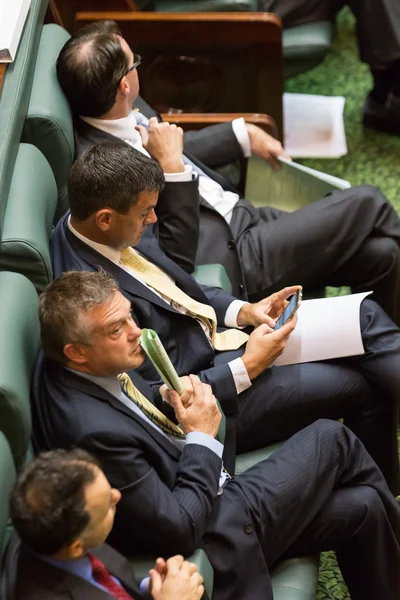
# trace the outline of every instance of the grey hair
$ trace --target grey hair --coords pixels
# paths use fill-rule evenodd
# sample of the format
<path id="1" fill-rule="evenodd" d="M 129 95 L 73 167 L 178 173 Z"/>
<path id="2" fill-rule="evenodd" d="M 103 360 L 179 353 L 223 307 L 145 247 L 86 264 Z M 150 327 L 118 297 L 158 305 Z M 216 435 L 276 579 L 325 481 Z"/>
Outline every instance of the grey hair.
<path id="1" fill-rule="evenodd" d="M 64 353 L 65 344 L 78 343 L 90 345 L 90 333 L 82 318 L 93 306 L 100 305 L 110 299 L 119 289 L 116 280 L 102 269 L 97 272 L 86 272 L 70 271 L 65 273 L 50 284 L 40 297 L 39 304 L 39 316 L 41 327 L 41 335 L 42 345 L 45 355 L 60 364 L 65 364 L 67 359 Z"/>

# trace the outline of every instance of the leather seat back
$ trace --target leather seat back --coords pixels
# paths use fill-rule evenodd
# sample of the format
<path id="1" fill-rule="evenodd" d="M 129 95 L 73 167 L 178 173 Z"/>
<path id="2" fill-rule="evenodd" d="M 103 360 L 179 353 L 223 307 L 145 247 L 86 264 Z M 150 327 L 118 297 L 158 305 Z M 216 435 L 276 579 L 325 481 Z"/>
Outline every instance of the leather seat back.
<path id="1" fill-rule="evenodd" d="M 26 144 L 20 144 L 11 180 L 0 248 L 0 271 L 15 271 L 23 274 L 30 279 L 40 293 L 52 279 L 52 272 L 49 245 L 53 221 L 57 205 L 57 188 L 51 168 L 42 154 L 36 147 Z"/>
<path id="2" fill-rule="evenodd" d="M 28 14 L 18 47 L 18 51 L 15 60 L 7 66 L 0 98 L 0 234 L 7 205 L 7 199 L 12 172 L 20 141 L 21 134 L 30 96 L 36 53 L 43 25 L 43 20 L 48 4 L 48 0 L 31 0 Z"/>
<path id="3" fill-rule="evenodd" d="M 40 342 L 40 337 L 38 313 L 38 297 L 35 289 L 31 282 L 20 274 L 9 272 L 0 272 L 0 279 L 0 430 L 6 437 L 10 445 L 17 470 L 22 466 L 27 453 L 31 432 L 30 387 L 34 365 Z M 4 494 L 4 486 L 2 486 L 0 497 Z"/>
<path id="4" fill-rule="evenodd" d="M 57 185 L 59 199 L 56 214 L 56 220 L 63 215 L 68 208 L 67 189 L 67 181 L 69 170 L 74 158 L 74 140 L 72 116 L 68 103 L 57 81 L 55 64 L 61 49 L 70 36 L 67 31 L 57 25 L 49 24 L 43 27 L 42 33 L 39 45 L 32 87 L 32 91 L 22 136 L 22 141 L 35 145 L 44 155 L 52 168 Z"/>

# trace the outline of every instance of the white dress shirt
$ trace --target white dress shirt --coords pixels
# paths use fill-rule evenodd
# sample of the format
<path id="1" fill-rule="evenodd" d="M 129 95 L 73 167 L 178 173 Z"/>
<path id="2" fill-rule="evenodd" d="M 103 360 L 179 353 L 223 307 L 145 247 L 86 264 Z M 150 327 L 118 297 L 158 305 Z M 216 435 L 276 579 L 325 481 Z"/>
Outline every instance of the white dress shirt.
<path id="1" fill-rule="evenodd" d="M 194 176 L 199 178 L 199 191 L 201 196 L 220 213 L 229 224 L 232 218 L 233 209 L 239 199 L 239 195 L 229 191 L 225 191 L 217 182 L 205 175 L 196 173 L 195 166 L 189 165 L 185 165 L 185 170 L 180 173 L 164 173 L 166 182 L 175 182 L 190 181 Z M 113 120 L 109 120 L 87 117 L 79 117 L 85 122 L 94 127 L 121 139 L 138 150 L 149 156 L 148 152 L 143 148 L 142 139 L 139 132 L 134 128 L 139 124 L 146 126 L 149 119 L 137 111 L 132 111 L 128 116 L 120 119 Z M 244 118 L 239 118 L 232 121 L 232 128 L 245 157 L 251 156 L 250 142 L 245 123 Z"/>
<path id="2" fill-rule="evenodd" d="M 162 298 L 166 303 L 171 304 L 170 300 L 146 284 L 135 271 L 121 262 L 121 252 L 105 245 L 90 240 L 74 229 L 70 222 L 70 216 L 67 223 L 70 231 L 84 243 L 115 264 L 124 270 L 155 294 Z M 252 385 L 242 359 L 240 357 L 228 362 L 232 375 L 238 395 Z M 225 316 L 224 323 L 226 327 L 238 327 L 237 322 L 237 317 L 240 310 L 246 302 L 235 300 L 228 306 Z M 208 329 L 204 323 L 200 323 L 210 342 L 210 335 Z M 174 308 L 186 314 L 186 309 L 174 303 Z M 162 272 L 167 276 L 166 272 Z"/>

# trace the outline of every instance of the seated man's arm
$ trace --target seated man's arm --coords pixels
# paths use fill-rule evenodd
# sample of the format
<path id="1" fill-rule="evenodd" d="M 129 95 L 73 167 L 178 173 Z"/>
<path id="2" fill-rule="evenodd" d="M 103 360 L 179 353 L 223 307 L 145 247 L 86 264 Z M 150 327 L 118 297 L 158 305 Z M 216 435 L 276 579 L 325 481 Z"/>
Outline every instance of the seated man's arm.
<path id="1" fill-rule="evenodd" d="M 184 151 L 189 153 L 202 162 L 211 168 L 216 168 L 230 163 L 243 158 L 243 151 L 234 132 L 231 122 L 206 127 L 200 130 L 184 132 Z"/>
<path id="2" fill-rule="evenodd" d="M 154 227 L 154 232 L 167 256 L 188 273 L 192 273 L 194 269 L 199 235 L 199 203 L 198 180 L 195 178 L 189 181 L 175 182 L 167 182 L 163 191 L 160 195 L 156 211 L 158 220 Z"/>
<path id="3" fill-rule="evenodd" d="M 179 553 L 190 556 L 199 545 L 211 516 L 214 502 L 218 491 L 221 466 L 221 459 L 212 449 L 196 444 L 186 444 L 179 460 L 176 473 L 165 474 L 167 468 L 164 464 L 164 476 L 169 480 L 164 482 L 157 471 L 168 456 L 164 450 L 159 450 L 155 441 L 153 446 L 149 435 L 149 448 L 138 447 L 133 434 L 124 436 L 119 432 L 110 430 L 106 432 L 100 432 L 79 440 L 77 445 L 90 451 L 101 461 L 102 467 L 111 484 L 122 492 L 122 497 L 117 509 L 114 529 L 110 541 L 125 552 L 132 553 L 156 552 L 168 556 Z"/>

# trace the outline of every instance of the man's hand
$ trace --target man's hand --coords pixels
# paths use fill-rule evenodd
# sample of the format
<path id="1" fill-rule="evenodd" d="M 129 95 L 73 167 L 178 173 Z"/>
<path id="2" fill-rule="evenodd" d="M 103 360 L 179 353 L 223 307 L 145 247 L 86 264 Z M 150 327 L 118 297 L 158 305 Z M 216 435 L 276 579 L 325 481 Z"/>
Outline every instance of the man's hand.
<path id="1" fill-rule="evenodd" d="M 279 329 L 272 332 L 268 325 L 264 324 L 260 326 L 252 332 L 247 343 L 245 352 L 242 358 L 250 380 L 254 379 L 273 363 L 282 353 L 289 338 L 297 323 L 297 313 Z"/>
<path id="2" fill-rule="evenodd" d="M 174 391 L 170 391 L 169 396 L 169 402 L 174 409 L 176 417 L 185 434 L 195 431 L 202 432 L 215 437 L 217 434 L 222 417 L 211 388 L 208 384 L 203 384 L 196 375 L 190 375 L 190 379 L 193 387 L 193 401 L 188 408 L 184 406 L 178 394 Z"/>
<path id="3" fill-rule="evenodd" d="M 237 323 L 239 327 L 252 326 L 257 327 L 262 324 L 267 324 L 272 330 L 276 323 L 276 319 L 280 316 L 287 305 L 287 298 L 303 288 L 299 285 L 293 286 L 287 287 L 256 303 L 243 305 L 237 316 Z"/>
<path id="4" fill-rule="evenodd" d="M 148 129 L 138 124 L 135 129 L 141 134 L 143 146 L 149 153 L 160 165 L 164 173 L 176 173 L 184 171 L 184 164 L 182 155 L 183 151 L 183 130 L 175 125 L 164 122 L 159 123 L 156 117 L 152 117 L 149 121 Z"/>
<path id="5" fill-rule="evenodd" d="M 189 376 L 184 376 L 179 378 L 184 388 L 184 392 L 180 397 L 182 403 L 185 408 L 189 408 L 193 404 L 194 400 L 194 393 L 193 386 L 191 380 Z M 170 391 L 164 383 L 160 388 L 160 393 L 164 401 L 170 404 Z"/>
<path id="6" fill-rule="evenodd" d="M 149 571 L 150 578 L 149 591 L 151 593 L 153 600 L 200 600 L 204 593 L 203 578 L 197 571 L 196 565 L 185 561 L 182 556 L 178 555 L 167 560 L 166 562 L 162 559 L 157 559 L 156 568 Z M 163 563 L 163 568 L 160 573 L 161 560 Z"/>
<path id="7" fill-rule="evenodd" d="M 251 149 L 252 153 L 268 161 L 271 167 L 276 170 L 280 168 L 280 164 L 276 157 L 281 156 L 287 159 L 291 160 L 289 155 L 285 151 L 280 142 L 262 130 L 262 129 L 255 125 L 250 123 L 246 123 L 246 128 L 249 136 Z"/>

